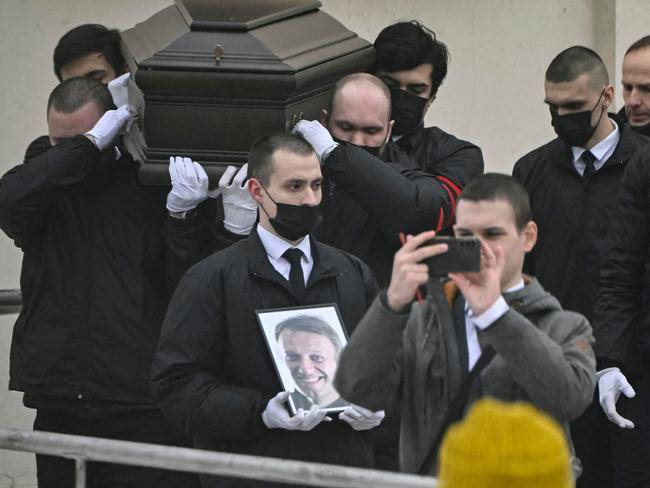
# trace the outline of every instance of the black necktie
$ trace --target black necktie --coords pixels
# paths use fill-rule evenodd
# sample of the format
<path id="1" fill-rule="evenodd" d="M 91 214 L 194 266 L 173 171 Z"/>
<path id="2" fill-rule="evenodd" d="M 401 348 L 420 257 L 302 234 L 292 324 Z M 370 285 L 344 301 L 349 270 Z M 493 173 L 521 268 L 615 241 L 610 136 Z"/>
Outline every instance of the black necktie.
<path id="1" fill-rule="evenodd" d="M 583 181 L 585 186 L 587 185 L 595 172 L 594 162 L 596 158 L 591 152 L 587 150 L 582 153 L 581 158 L 585 164 L 585 168 L 583 174 Z"/>
<path id="2" fill-rule="evenodd" d="M 290 248 L 283 253 L 283 257 L 291 264 L 289 280 L 294 291 L 294 294 L 298 301 L 302 300 L 305 289 L 305 282 L 301 264 L 301 260 L 303 253 L 300 249 L 294 248 Z"/>

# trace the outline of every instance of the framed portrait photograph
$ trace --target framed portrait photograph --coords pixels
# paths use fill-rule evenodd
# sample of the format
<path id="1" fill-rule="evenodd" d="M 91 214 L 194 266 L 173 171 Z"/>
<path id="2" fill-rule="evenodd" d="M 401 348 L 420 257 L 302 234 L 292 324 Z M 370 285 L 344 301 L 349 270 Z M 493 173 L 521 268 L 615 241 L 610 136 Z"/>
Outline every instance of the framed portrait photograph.
<path id="1" fill-rule="evenodd" d="M 276 370 L 283 388 L 290 392 L 289 403 L 291 414 L 295 415 L 299 408 L 307 410 L 314 404 L 330 412 L 342 411 L 349 403 L 342 399 L 334 387 L 334 380 L 340 354 L 347 343 L 347 335 L 336 303 L 319 305 L 276 309 L 257 310 L 256 315 L 270 351 Z"/>

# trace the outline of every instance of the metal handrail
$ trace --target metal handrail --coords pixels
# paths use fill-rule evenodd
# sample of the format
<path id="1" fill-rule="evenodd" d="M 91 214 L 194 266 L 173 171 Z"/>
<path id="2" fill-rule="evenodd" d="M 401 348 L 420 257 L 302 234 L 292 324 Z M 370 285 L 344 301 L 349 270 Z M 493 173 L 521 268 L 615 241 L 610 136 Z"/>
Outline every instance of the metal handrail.
<path id="1" fill-rule="evenodd" d="M 22 308 L 22 295 L 20 290 L 0 290 L 0 315 L 18 313 Z"/>
<path id="2" fill-rule="evenodd" d="M 435 478 L 422 476 L 342 466 L 227 453 L 80 436 L 34 431 L 22 431 L 15 429 L 0 429 L 0 448 L 58 456 L 75 460 L 77 469 L 76 488 L 85 488 L 86 461 L 95 461 L 215 475 L 316 486 L 355 488 L 436 488 L 437 484 Z"/>

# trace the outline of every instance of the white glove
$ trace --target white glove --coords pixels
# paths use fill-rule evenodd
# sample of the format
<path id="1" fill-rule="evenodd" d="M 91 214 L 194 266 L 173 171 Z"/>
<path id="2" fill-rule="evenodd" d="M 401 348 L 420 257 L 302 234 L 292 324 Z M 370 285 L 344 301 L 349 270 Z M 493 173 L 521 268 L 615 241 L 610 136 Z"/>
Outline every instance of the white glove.
<path id="1" fill-rule="evenodd" d="M 257 205 L 248 191 L 246 183 L 247 171 L 247 164 L 245 164 L 237 171 L 237 167 L 229 165 L 220 179 L 217 190 L 208 191 L 208 196 L 215 199 L 219 194 L 223 194 L 224 220 L 224 228 L 230 232 L 240 235 L 249 235 L 257 218 Z"/>
<path id="2" fill-rule="evenodd" d="M 262 419 L 265 425 L 270 429 L 279 428 L 289 430 L 296 430 L 307 431 L 311 430 L 322 421 L 331 421 L 331 418 L 327 417 L 325 410 L 319 409 L 317 405 L 313 405 L 307 412 L 300 408 L 295 416 L 290 417 L 285 405 L 291 392 L 285 391 L 279 393 L 269 401 L 266 408 L 262 414 Z"/>
<path id="3" fill-rule="evenodd" d="M 622 391 L 626 397 L 631 398 L 635 397 L 635 392 L 624 375 L 620 372 L 619 368 L 608 368 L 597 373 L 598 375 L 599 402 L 609 421 L 624 429 L 633 429 L 635 424 L 631 421 L 619 415 L 616 409 L 616 403 Z"/>
<path id="4" fill-rule="evenodd" d="M 205 171 L 198 162 L 193 162 L 190 158 L 178 157 L 170 157 L 169 166 L 169 172 L 172 184 L 172 188 L 167 197 L 167 209 L 172 212 L 186 212 L 193 209 L 200 203 L 208 198 L 208 177 Z"/>
<path id="5" fill-rule="evenodd" d="M 328 130 L 318 121 L 311 121 L 301 120 L 296 125 L 292 132 L 301 134 L 310 144 L 313 148 L 321 164 L 331 151 L 335 149 L 338 145 L 333 139 Z"/>
<path id="6" fill-rule="evenodd" d="M 84 134 L 90 138 L 101 151 L 107 148 L 118 136 L 127 123 L 133 120 L 133 114 L 128 106 L 122 106 L 115 110 L 106 111 L 92 129 Z"/>
<path id="7" fill-rule="evenodd" d="M 120 107 L 129 104 L 128 89 L 130 78 L 130 73 L 126 73 L 109 82 L 107 86 L 111 94 L 114 103 L 116 107 Z"/>
<path id="8" fill-rule="evenodd" d="M 339 419 L 348 423 L 353 429 L 358 431 L 371 429 L 377 427 L 381 423 L 385 416 L 385 410 L 380 410 L 375 412 L 356 405 L 350 405 L 344 409 L 344 411 L 339 414 Z"/>

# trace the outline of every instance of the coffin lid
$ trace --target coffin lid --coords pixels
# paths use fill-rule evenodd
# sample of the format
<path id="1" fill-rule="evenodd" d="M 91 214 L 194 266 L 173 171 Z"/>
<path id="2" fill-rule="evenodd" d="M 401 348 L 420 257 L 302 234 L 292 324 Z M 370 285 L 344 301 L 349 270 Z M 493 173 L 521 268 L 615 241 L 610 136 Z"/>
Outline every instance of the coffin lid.
<path id="1" fill-rule="evenodd" d="M 176 0 L 175 4 L 157 13 L 147 20 L 122 33 L 124 44 L 131 70 L 192 71 L 235 73 L 262 73 L 293 74 L 345 55 L 370 49 L 370 45 L 330 16 L 320 10 L 320 0 Z"/>
<path id="2" fill-rule="evenodd" d="M 317 0 L 267 0 L 260 2 L 260 0 L 175 0 L 176 5 L 191 29 L 222 30 L 232 30 L 245 31 L 317 9 L 323 5 Z"/>

